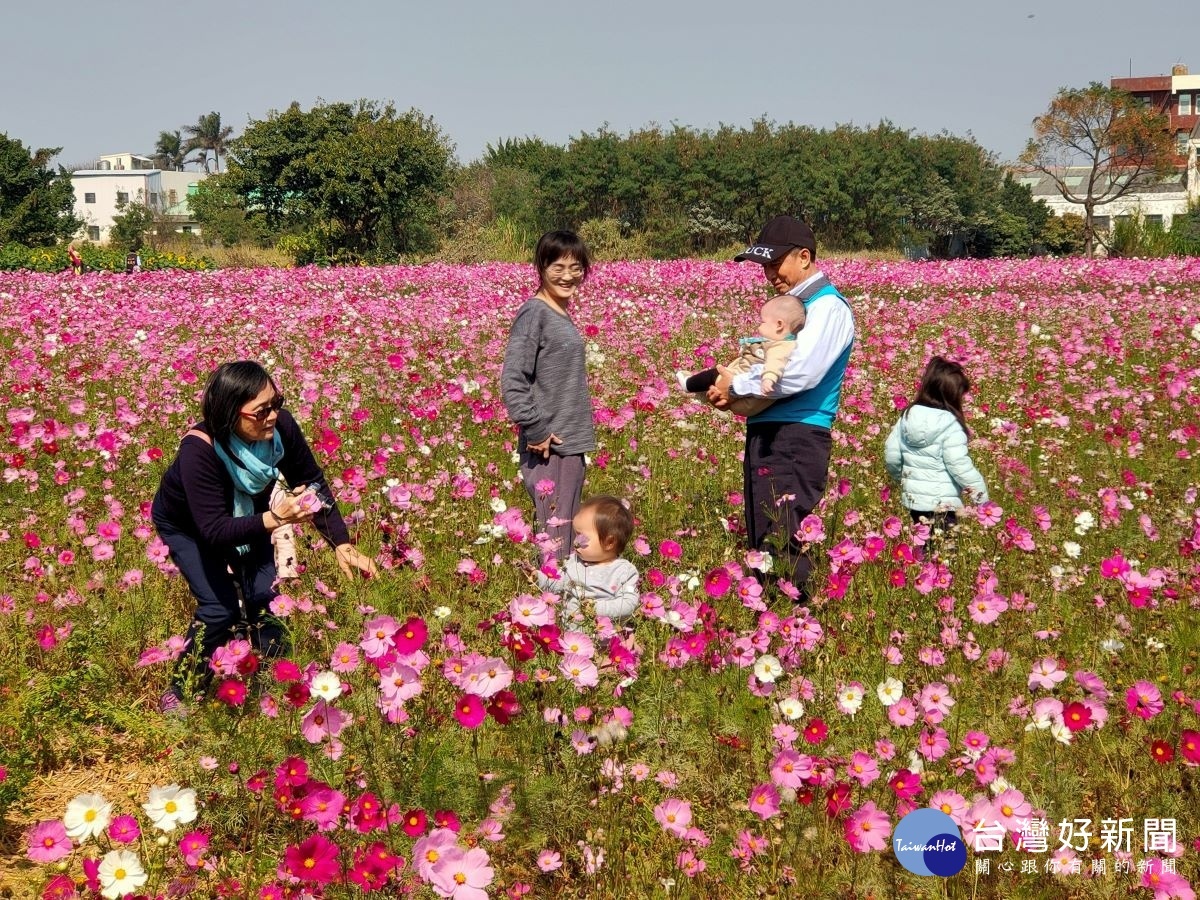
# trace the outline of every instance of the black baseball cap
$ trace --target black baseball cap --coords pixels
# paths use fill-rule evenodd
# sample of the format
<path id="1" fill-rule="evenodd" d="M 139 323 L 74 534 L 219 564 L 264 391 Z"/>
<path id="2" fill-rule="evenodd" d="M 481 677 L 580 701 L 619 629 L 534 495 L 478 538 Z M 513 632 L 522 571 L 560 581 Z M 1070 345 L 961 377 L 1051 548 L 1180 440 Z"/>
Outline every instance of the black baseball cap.
<path id="1" fill-rule="evenodd" d="M 816 253 L 816 242 L 812 229 L 795 217 L 788 215 L 781 215 L 770 220 L 763 228 L 756 242 L 733 258 L 738 262 L 751 260 L 764 265 L 781 261 L 794 248 L 807 248 L 814 257 Z"/>

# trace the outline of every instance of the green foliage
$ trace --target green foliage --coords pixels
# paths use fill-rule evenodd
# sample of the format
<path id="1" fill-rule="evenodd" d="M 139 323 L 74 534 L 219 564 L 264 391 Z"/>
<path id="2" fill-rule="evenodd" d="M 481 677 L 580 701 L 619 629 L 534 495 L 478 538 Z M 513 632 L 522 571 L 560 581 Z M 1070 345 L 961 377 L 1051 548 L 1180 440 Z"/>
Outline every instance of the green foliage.
<path id="1" fill-rule="evenodd" d="M 84 223 L 73 215 L 74 196 L 70 175 L 60 166 L 57 174 L 50 170 L 49 162 L 62 148 L 42 148 L 32 152 L 19 141 L 0 133 L 0 243 L 17 242 L 32 246 L 48 246 L 74 235 Z"/>
<path id="2" fill-rule="evenodd" d="M 597 260 L 639 259 L 647 256 L 644 243 L 636 236 L 626 236 L 622 234 L 621 223 L 612 218 L 589 219 L 579 226 L 579 234 Z"/>
<path id="3" fill-rule="evenodd" d="M 145 245 L 147 233 L 154 227 L 154 214 L 142 201 L 118 202 L 117 207 L 118 212 L 113 218 L 109 238 L 111 245 L 126 252 L 139 250 Z"/>
<path id="4" fill-rule="evenodd" d="M 306 112 L 297 103 L 265 120 L 252 122 L 242 136 L 231 142 L 231 159 L 222 185 L 239 198 L 250 219 L 275 238 L 297 247 L 297 260 L 347 261 L 394 260 L 397 254 L 433 247 L 437 226 L 437 199 L 449 185 L 451 146 L 432 119 L 413 109 L 399 116 L 392 105 L 363 100 L 356 103 L 321 103 Z"/>
<path id="5" fill-rule="evenodd" d="M 154 163 L 162 169 L 182 171 L 188 151 L 184 144 L 179 129 L 172 132 L 161 131 L 155 147 Z"/>
<path id="6" fill-rule="evenodd" d="M 867 130 L 847 125 L 828 130 L 758 120 L 748 130 L 724 126 L 714 131 L 651 127 L 621 135 L 606 128 L 574 137 L 564 149 L 530 137 L 489 146 L 483 160 L 457 172 L 453 201 L 442 207 L 446 229 L 452 236 L 504 218 L 536 234 L 557 227 L 581 229 L 585 222 L 611 248 L 616 240 L 634 242 L 628 251 L 602 249 L 601 255 L 676 257 L 710 253 L 750 239 L 769 217 L 784 212 L 800 215 L 812 224 L 822 244 L 830 250 L 890 249 L 917 239 L 928 243 L 936 254 L 1030 252 L 1045 215 L 1024 209 L 1012 190 L 1024 191 L 1024 205 L 1033 203 L 1026 188 L 1004 188 L 996 161 L 973 141 L 947 135 L 921 136 L 885 122 Z"/>
<path id="7" fill-rule="evenodd" d="M 1190 212 L 1173 217 L 1171 230 L 1166 230 L 1159 220 L 1150 221 L 1141 215 L 1122 216 L 1117 218 L 1114 224 L 1109 249 L 1109 256 L 1152 258 L 1180 255 L 1194 255 L 1196 250 L 1200 248 L 1200 230 L 1198 210 L 1193 208 Z"/>
<path id="8" fill-rule="evenodd" d="M 205 243 L 229 247 L 240 244 L 251 244 L 261 247 L 270 245 L 269 234 L 261 218 L 253 219 L 248 216 L 241 198 L 227 186 L 224 175 L 213 175 L 200 181 L 195 192 L 188 196 L 188 203 L 201 229 Z"/>
<path id="9" fill-rule="evenodd" d="M 1042 230 L 1040 242 L 1048 253 L 1061 256 L 1072 255 L 1082 252 L 1086 244 L 1085 222 L 1083 217 L 1074 213 L 1066 213 L 1061 216 L 1050 216 Z"/>
<path id="10" fill-rule="evenodd" d="M 214 111 L 199 117 L 195 125 L 184 126 L 183 131 L 189 136 L 182 148 L 184 155 L 200 150 L 199 159 L 207 172 L 209 168 L 209 153 L 213 153 L 214 170 L 219 173 L 221 169 L 221 155 L 226 152 L 233 131 L 232 127 L 222 125 L 220 113 Z"/>
<path id="11" fill-rule="evenodd" d="M 0 247 L 0 271 L 27 270 L 45 273 L 64 272 L 70 268 L 66 245 L 46 248 L 31 248 L 15 243 L 10 243 Z M 143 271 L 173 269 L 200 271 L 214 268 L 212 262 L 204 257 L 146 247 L 141 252 Z M 88 243 L 76 245 L 84 262 L 85 271 L 125 272 L 126 250 L 116 245 L 101 246 Z"/>

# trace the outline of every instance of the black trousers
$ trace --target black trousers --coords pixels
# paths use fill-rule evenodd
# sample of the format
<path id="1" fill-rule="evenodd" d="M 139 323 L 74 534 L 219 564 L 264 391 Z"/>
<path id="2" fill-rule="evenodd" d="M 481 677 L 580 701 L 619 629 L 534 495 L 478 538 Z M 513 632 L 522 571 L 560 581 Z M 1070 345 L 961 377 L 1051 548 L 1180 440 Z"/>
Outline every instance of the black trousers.
<path id="1" fill-rule="evenodd" d="M 281 625 L 270 616 L 269 605 L 277 595 L 273 585 L 277 577 L 273 549 L 269 539 L 251 543 L 249 553 L 230 562 L 226 556 L 167 523 L 155 519 L 155 524 L 160 537 L 169 548 L 171 561 L 179 568 L 196 601 L 196 611 L 186 639 L 188 656 L 199 634 L 199 651 L 194 672 L 202 688 L 207 687 L 213 675 L 208 663 L 216 649 L 239 635 L 247 636 L 255 648 L 268 657 L 281 655 L 286 643 L 286 635 Z M 185 665 L 176 669 L 172 682 L 173 687 L 181 687 L 189 674 Z"/>
<path id="2" fill-rule="evenodd" d="M 826 489 L 832 440 L 829 429 L 801 423 L 758 423 L 748 425 L 744 464 L 745 512 L 750 549 L 770 551 L 780 559 L 793 584 L 803 592 L 813 564 L 796 534 L 802 520 L 818 505 Z"/>

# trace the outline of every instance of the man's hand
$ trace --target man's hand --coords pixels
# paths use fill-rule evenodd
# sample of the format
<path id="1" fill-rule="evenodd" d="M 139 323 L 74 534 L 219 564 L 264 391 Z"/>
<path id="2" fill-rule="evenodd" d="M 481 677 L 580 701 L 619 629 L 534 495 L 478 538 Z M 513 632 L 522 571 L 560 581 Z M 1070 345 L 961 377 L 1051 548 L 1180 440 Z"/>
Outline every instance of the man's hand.
<path id="1" fill-rule="evenodd" d="M 710 404 L 719 409 L 724 409 L 728 407 L 730 399 L 730 386 L 733 373 L 725 366 L 717 365 L 718 379 L 706 392 L 706 398 Z"/>
<path id="2" fill-rule="evenodd" d="M 562 440 L 556 435 L 551 433 L 545 440 L 537 444 L 527 444 L 527 450 L 531 452 L 539 454 L 548 459 L 551 452 L 550 448 L 552 444 L 561 444 Z"/>

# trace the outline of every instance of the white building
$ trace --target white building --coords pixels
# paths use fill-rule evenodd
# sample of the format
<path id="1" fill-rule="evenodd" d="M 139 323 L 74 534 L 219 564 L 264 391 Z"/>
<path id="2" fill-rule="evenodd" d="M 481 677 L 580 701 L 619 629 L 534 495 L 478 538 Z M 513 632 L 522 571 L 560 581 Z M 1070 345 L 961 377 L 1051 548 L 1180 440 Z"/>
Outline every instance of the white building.
<path id="1" fill-rule="evenodd" d="M 1171 74 L 1110 79 L 1110 87 L 1128 92 L 1142 104 L 1164 116 L 1176 143 L 1176 172 L 1156 184 L 1138 187 L 1116 200 L 1095 206 L 1094 225 L 1098 232 L 1107 232 L 1118 219 L 1139 216 L 1147 223 L 1157 223 L 1168 229 L 1175 215 L 1187 212 L 1190 205 L 1200 203 L 1200 172 L 1197 168 L 1197 152 L 1200 147 L 1200 75 L 1190 75 L 1187 66 L 1180 64 L 1173 67 Z M 1051 176 L 1042 173 L 1018 170 L 1013 175 L 1019 182 L 1030 187 L 1035 199 L 1043 200 L 1056 215 L 1067 213 L 1084 214 L 1083 204 L 1067 202 Z M 1089 167 L 1067 167 L 1058 172 L 1068 190 L 1077 197 L 1087 194 L 1086 181 L 1091 171 Z M 1106 194 L 1106 184 L 1096 186 L 1093 195 Z"/>
<path id="2" fill-rule="evenodd" d="M 172 217 L 178 219 L 176 230 L 197 232 L 190 222 L 190 214 L 186 204 L 187 196 L 206 175 L 201 172 L 160 171 L 150 158 L 129 153 L 101 156 L 94 168 L 75 170 L 71 175 L 75 198 L 74 212 L 84 223 L 79 236 L 95 243 L 106 243 L 120 205 L 127 203 L 142 203 L 158 214 L 172 209 Z"/>
<path id="3" fill-rule="evenodd" d="M 1193 140 L 1186 166 L 1154 184 L 1140 187 L 1115 200 L 1094 207 L 1094 226 L 1098 232 L 1107 232 L 1117 220 L 1137 216 L 1147 223 L 1157 223 L 1169 230 L 1174 216 L 1188 212 L 1190 205 L 1200 203 L 1200 173 L 1197 168 L 1197 141 Z M 1052 177 L 1042 172 L 1021 171 L 1014 174 L 1017 181 L 1030 187 L 1034 199 L 1044 201 L 1054 214 L 1060 216 L 1066 213 L 1084 215 L 1083 204 L 1066 201 Z M 1068 189 L 1076 196 L 1086 195 L 1086 180 L 1092 171 L 1087 167 L 1069 167 L 1059 173 Z M 1098 185 L 1093 193 L 1104 194 L 1106 185 Z"/>

